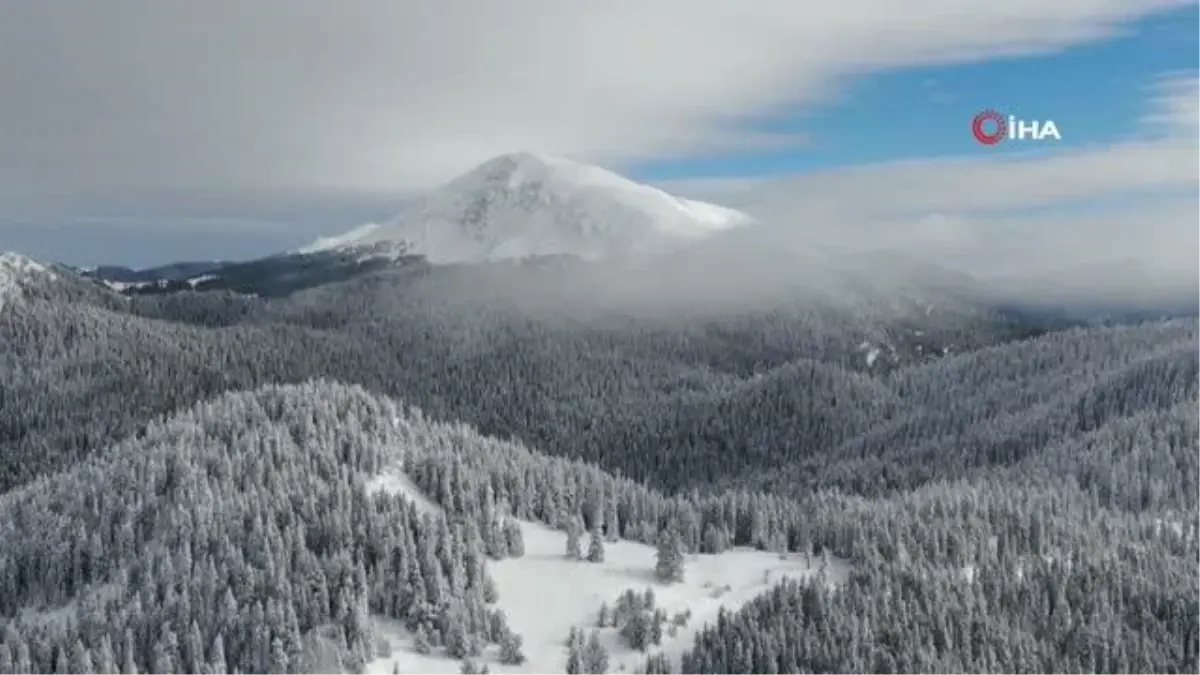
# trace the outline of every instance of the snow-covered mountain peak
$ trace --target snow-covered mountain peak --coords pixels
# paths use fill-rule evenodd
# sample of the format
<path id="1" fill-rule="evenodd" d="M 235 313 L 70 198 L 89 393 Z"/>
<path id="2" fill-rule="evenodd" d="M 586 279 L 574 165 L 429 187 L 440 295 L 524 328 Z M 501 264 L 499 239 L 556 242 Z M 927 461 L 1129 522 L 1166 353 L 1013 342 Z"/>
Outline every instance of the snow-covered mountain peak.
<path id="1" fill-rule="evenodd" d="M 29 283 L 38 277 L 48 280 L 52 280 L 56 277 L 46 266 L 26 256 L 12 252 L 0 251 L 0 310 L 8 302 L 19 296 L 23 286 Z"/>
<path id="2" fill-rule="evenodd" d="M 302 250 L 309 252 L 332 248 L 393 246 L 400 253 L 420 253 L 436 264 L 547 255 L 573 255 L 589 259 L 657 253 L 749 223 L 749 216 L 721 206 L 679 198 L 652 186 L 640 184 L 602 168 L 559 158 L 514 152 L 493 158 L 422 198 L 412 208 L 387 224 L 365 226 L 340 237 L 324 238 Z"/>

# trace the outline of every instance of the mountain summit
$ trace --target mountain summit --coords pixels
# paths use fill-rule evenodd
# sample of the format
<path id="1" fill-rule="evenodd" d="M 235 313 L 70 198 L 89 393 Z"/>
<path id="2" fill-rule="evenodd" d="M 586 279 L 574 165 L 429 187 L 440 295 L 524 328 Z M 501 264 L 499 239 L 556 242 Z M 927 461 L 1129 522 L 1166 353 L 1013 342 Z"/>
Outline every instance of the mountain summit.
<path id="1" fill-rule="evenodd" d="M 53 280 L 57 277 L 50 271 L 48 267 L 28 257 L 12 252 L 0 251 L 0 309 L 4 308 L 7 303 L 18 298 L 22 294 L 24 287 L 39 280 Z"/>
<path id="2" fill-rule="evenodd" d="M 653 187 L 640 184 L 598 167 L 525 153 L 497 156 L 422 198 L 410 209 L 388 223 L 364 226 L 342 236 L 319 239 L 302 252 L 362 247 L 386 247 L 396 252 L 421 254 L 434 263 L 464 262 L 546 255 L 572 255 L 590 259 L 662 252 L 750 222 L 749 215 L 707 203 L 679 198 Z"/>

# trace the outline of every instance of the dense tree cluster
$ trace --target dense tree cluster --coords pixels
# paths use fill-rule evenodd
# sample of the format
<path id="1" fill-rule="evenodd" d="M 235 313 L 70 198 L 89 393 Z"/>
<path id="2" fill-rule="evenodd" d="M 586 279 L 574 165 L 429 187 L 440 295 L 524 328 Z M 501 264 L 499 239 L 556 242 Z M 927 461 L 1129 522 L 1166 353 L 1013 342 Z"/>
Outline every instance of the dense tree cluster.
<path id="1" fill-rule="evenodd" d="M 602 675 L 608 672 L 609 666 L 609 655 L 607 651 L 602 645 L 597 631 L 591 631 L 586 640 L 582 631 L 577 628 L 572 628 L 567 638 L 567 654 L 564 671 L 568 675 Z"/>
<path id="2" fill-rule="evenodd" d="M 1049 478 L 1023 485 L 1004 478 L 932 486 L 892 500 L 850 500 L 843 503 L 845 520 L 858 519 L 866 529 L 853 536 L 882 545 L 874 550 L 859 549 L 850 578 L 834 590 L 820 582 L 808 584 L 785 583 L 736 614 L 726 614 L 702 632 L 681 664 L 684 672 L 1184 672 L 1196 671 L 1200 633 L 1196 567 L 1200 554 L 1195 513 L 1173 522 L 1099 507 L 1094 495 Z"/>
<path id="3" fill-rule="evenodd" d="M 581 314 L 517 306 L 511 295 L 487 294 L 488 289 L 563 285 L 538 266 L 431 267 L 410 265 L 281 297 L 189 292 L 123 297 L 75 285 L 50 285 L 0 314 L 0 489 L 20 484 L 124 438 L 152 418 L 232 390 L 325 377 L 405 399 L 438 419 L 467 421 L 489 434 L 521 439 L 542 451 L 584 459 L 659 487 L 677 489 L 751 473 L 785 459 L 820 455 L 893 415 L 898 400 L 887 385 L 863 372 L 862 340 L 891 344 L 920 332 L 932 355 L 943 342 L 963 351 L 1010 336 L 1015 329 L 1004 322 L 959 309 L 945 309 L 915 329 L 908 314 L 866 303 L 849 309 L 829 304 L 745 310 L 731 315 L 639 318 L 584 309 Z"/>
<path id="4" fill-rule="evenodd" d="M 362 481 L 394 457 L 399 409 L 355 389 L 314 384 L 227 396 L 151 426 L 138 437 L 78 467 L 0 497 L 0 672 L 103 672 L 113 662 L 125 672 L 285 672 L 339 668 L 355 670 L 375 653 L 370 613 L 398 619 L 451 657 L 477 656 L 488 643 L 500 643 L 507 659 L 520 660 L 520 644 L 499 612 L 489 605 L 497 600 L 483 561 L 510 555 L 513 529 L 500 519 L 456 520 L 418 511 L 410 500 L 383 492 L 369 495 Z M 476 494 L 450 494 L 461 504 L 478 499 Z"/>

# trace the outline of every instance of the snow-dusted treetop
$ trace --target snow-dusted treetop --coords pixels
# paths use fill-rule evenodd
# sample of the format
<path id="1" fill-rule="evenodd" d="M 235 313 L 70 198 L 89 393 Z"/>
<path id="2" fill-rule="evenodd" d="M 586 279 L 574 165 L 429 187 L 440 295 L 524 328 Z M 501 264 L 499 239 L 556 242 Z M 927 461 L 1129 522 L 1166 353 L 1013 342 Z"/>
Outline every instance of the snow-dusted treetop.
<path id="1" fill-rule="evenodd" d="M 640 184 L 598 167 L 523 152 L 495 157 L 420 199 L 413 207 L 390 222 L 360 227 L 341 236 L 320 239 L 301 251 L 364 246 L 394 245 L 399 251 L 422 254 L 435 263 L 478 261 L 541 255 L 576 255 L 587 259 L 659 252 L 749 223 L 750 217 L 740 212 L 707 203 L 679 198 L 653 187 Z"/>
<path id="2" fill-rule="evenodd" d="M 30 258 L 16 253 L 0 251 L 0 310 L 4 307 L 7 302 L 15 298 L 20 294 L 22 286 L 30 281 L 32 277 L 43 276 L 48 279 L 53 279 L 54 275 L 47 267 Z"/>

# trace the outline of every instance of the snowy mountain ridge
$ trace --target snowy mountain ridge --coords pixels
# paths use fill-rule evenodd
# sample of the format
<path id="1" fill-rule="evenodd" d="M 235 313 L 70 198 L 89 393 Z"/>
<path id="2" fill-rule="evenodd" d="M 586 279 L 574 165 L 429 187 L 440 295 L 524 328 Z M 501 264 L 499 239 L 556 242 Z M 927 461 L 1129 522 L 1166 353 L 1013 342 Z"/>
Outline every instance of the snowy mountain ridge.
<path id="1" fill-rule="evenodd" d="M 26 256 L 11 252 L 0 251 L 0 310 L 4 307 L 6 303 L 15 299 L 21 294 L 22 287 L 36 277 L 43 277 L 48 280 L 52 280 L 56 277 L 46 266 Z"/>
<path id="2" fill-rule="evenodd" d="M 652 186 L 640 184 L 599 167 L 525 153 L 499 155 L 422 198 L 413 207 L 386 224 L 368 224 L 339 236 L 321 238 L 300 250 L 308 253 L 337 248 L 390 247 L 398 254 L 418 253 L 435 263 L 469 262 L 551 255 L 572 255 L 587 259 L 661 253 L 752 222 L 744 213 L 712 204 L 676 197 Z"/>
<path id="3" fill-rule="evenodd" d="M 319 237 L 311 243 L 292 252 L 299 254 L 307 254 L 344 247 L 349 245 L 353 245 L 359 240 L 368 236 L 381 227 L 377 223 L 368 223 L 341 234 L 325 237 Z"/>

